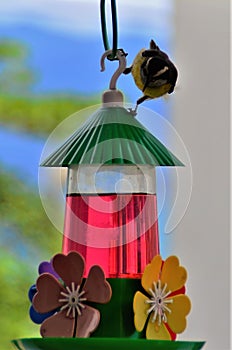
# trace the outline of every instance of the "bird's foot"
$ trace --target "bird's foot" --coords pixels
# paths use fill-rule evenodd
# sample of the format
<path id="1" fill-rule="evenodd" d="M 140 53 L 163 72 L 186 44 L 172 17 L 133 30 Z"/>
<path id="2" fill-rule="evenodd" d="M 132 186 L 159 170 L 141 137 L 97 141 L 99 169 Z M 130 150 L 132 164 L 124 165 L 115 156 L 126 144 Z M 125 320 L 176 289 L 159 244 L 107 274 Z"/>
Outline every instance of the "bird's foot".
<path id="1" fill-rule="evenodd" d="M 134 117 L 137 115 L 138 104 L 135 105 L 137 106 L 133 109 L 134 108 L 128 108 L 129 113 Z"/>

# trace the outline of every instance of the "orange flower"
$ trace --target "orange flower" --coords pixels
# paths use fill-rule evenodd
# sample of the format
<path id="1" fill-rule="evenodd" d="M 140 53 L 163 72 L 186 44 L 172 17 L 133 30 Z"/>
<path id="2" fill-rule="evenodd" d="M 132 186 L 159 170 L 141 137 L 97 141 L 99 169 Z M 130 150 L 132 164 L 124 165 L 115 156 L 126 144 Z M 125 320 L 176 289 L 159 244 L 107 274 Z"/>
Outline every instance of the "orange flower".
<path id="1" fill-rule="evenodd" d="M 134 320 L 136 331 L 141 332 L 144 328 L 148 317 L 146 332 L 146 339 L 174 340 L 177 333 L 182 333 L 186 327 L 186 316 L 190 313 L 191 305 L 190 299 L 185 294 L 185 289 L 184 285 L 187 278 L 187 272 L 184 267 L 180 266 L 178 258 L 175 256 L 171 256 L 164 261 L 163 262 L 161 256 L 157 255 L 153 259 L 146 267 L 141 282 L 142 285 L 147 295 L 137 291 L 134 297 L 133 307 L 134 311 Z"/>

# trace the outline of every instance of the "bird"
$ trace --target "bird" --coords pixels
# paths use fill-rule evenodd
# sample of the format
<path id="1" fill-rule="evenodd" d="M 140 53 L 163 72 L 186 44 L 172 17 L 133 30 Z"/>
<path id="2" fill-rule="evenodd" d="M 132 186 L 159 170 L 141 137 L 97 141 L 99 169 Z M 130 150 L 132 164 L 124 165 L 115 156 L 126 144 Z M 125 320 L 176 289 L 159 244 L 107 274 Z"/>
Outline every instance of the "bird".
<path id="1" fill-rule="evenodd" d="M 143 92 L 143 96 L 138 99 L 136 105 L 134 112 L 136 113 L 138 105 L 149 99 L 157 98 L 167 94 L 171 94 L 174 90 L 176 83 L 178 73 L 177 69 L 174 64 L 169 58 L 167 54 L 159 49 L 154 40 L 151 40 L 149 49 L 141 49 L 136 56 L 131 66 L 126 68 L 123 73 L 127 74 L 131 73 L 138 88 Z"/>

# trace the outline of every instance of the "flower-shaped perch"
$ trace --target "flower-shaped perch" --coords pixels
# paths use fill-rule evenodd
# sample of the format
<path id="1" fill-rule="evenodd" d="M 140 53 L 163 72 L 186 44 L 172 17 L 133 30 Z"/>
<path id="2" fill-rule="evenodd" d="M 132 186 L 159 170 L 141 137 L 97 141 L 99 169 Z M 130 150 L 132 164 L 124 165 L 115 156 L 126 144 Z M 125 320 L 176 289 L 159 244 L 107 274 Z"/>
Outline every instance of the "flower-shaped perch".
<path id="1" fill-rule="evenodd" d="M 134 321 L 136 330 L 140 332 L 144 329 L 147 319 L 146 338 L 148 339 L 167 340 L 176 340 L 176 333 L 182 333 L 186 327 L 186 317 L 190 311 L 191 305 L 189 298 L 185 294 L 185 289 L 184 285 L 187 278 L 187 273 L 184 267 L 180 266 L 178 258 L 175 256 L 171 256 L 164 261 L 163 262 L 161 256 L 157 255 L 153 259 L 146 267 L 141 282 L 142 286 L 146 293 L 146 295 L 137 290 L 134 299 L 133 305 L 134 311 Z"/>
<path id="2" fill-rule="evenodd" d="M 30 317 L 33 322 L 37 324 L 41 324 L 45 319 L 53 315 L 56 311 L 57 310 L 53 310 L 52 312 L 40 314 L 34 308 L 32 304 L 29 311 L 29 313 Z M 39 275 L 44 274 L 42 273 L 47 273 L 51 274 L 58 279 L 60 278 L 54 270 L 52 264 L 52 262 L 44 261 L 42 262 L 41 262 L 38 269 Z M 32 285 L 29 290 L 28 295 L 30 302 L 32 302 L 33 298 L 37 291 L 36 286 L 34 285 Z"/>
<path id="3" fill-rule="evenodd" d="M 70 252 L 67 256 L 62 254 L 55 255 L 52 260 L 53 269 L 61 279 L 58 280 L 53 274 L 47 273 L 41 274 L 37 280 L 36 286 L 37 292 L 33 298 L 32 304 L 35 310 L 39 313 L 46 313 L 57 309 L 57 312 L 44 320 L 41 326 L 40 330 L 42 337 L 88 337 L 98 326 L 100 319 L 100 312 L 88 304 L 92 302 L 97 303 L 107 303 L 111 297 L 111 288 L 109 284 L 105 279 L 103 270 L 98 266 L 93 266 L 90 270 L 85 283 L 82 278 L 85 266 L 85 262 L 81 255 L 76 252 Z"/>

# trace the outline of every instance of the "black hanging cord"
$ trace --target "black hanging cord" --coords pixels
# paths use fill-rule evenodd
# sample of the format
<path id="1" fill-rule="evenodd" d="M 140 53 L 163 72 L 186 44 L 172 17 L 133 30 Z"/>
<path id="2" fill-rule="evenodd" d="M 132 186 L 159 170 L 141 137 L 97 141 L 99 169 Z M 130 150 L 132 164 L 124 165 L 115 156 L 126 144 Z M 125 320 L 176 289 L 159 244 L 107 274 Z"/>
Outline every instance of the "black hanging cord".
<path id="1" fill-rule="evenodd" d="M 108 39 L 106 21 L 105 0 L 101 0 L 100 4 L 101 24 L 104 47 L 106 51 L 112 49 L 112 54 L 107 57 L 108 59 L 113 61 L 118 59 L 116 54 L 117 52 L 118 37 L 117 22 L 117 17 L 116 2 L 115 0 L 111 0 L 111 4 L 112 22 L 112 29 L 113 35 L 112 44 L 112 48 L 110 48 Z"/>

